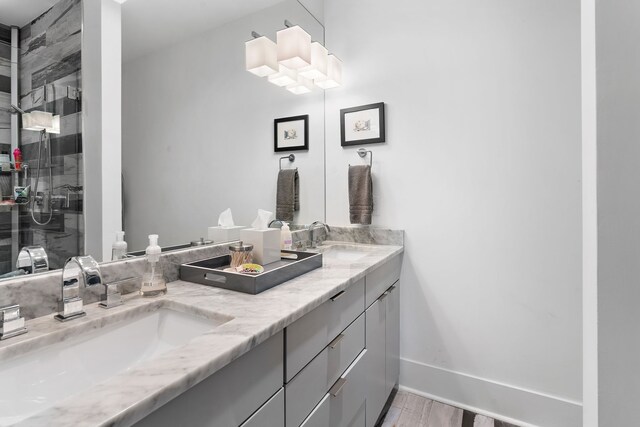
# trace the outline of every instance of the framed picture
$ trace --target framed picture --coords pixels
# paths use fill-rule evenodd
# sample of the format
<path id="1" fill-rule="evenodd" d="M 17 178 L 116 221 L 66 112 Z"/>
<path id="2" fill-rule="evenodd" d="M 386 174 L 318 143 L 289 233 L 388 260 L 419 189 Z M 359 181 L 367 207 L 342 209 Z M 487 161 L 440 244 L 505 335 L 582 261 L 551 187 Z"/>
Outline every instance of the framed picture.
<path id="1" fill-rule="evenodd" d="M 341 146 L 347 146 L 385 142 L 385 116 L 384 112 L 385 106 L 383 102 L 378 103 L 349 108 L 340 110 L 341 116 Z"/>
<path id="2" fill-rule="evenodd" d="M 308 115 L 274 119 L 274 152 L 288 151 L 305 150 L 309 150 L 308 131 Z"/>

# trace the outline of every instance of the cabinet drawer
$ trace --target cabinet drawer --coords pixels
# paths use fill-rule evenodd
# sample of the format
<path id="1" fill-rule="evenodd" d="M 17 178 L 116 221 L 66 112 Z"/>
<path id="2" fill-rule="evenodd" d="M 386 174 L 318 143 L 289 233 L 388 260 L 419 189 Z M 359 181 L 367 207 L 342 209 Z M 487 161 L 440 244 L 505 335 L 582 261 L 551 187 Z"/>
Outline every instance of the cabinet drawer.
<path id="1" fill-rule="evenodd" d="M 367 373 L 366 364 L 367 350 L 363 350 L 347 370 L 333 386 L 329 391 L 330 397 L 330 427 L 365 427 L 366 377 Z"/>
<path id="2" fill-rule="evenodd" d="M 365 324 L 364 313 L 346 329 L 340 334 L 297 375 L 285 387 L 286 393 L 286 420 L 287 426 L 299 426 L 300 424 L 327 392 L 332 385 L 336 382 L 363 349 L 365 340 Z"/>
<path id="3" fill-rule="evenodd" d="M 238 426 L 246 420 L 282 387 L 283 363 L 283 333 L 278 333 L 239 358 L 158 409 L 136 424 L 136 427 L 173 427 L 187 424 L 192 427 Z"/>
<path id="4" fill-rule="evenodd" d="M 377 299 L 391 286 L 398 280 L 399 280 L 401 268 L 401 255 L 398 255 L 382 265 L 370 273 L 366 277 L 366 288 L 365 293 L 366 303 L 365 307 L 369 307 Z"/>
<path id="5" fill-rule="evenodd" d="M 364 278 L 336 295 L 286 328 L 286 337 L 285 341 L 286 357 L 285 382 L 288 382 L 343 330 L 364 311 Z"/>
<path id="6" fill-rule="evenodd" d="M 330 394 L 327 393 L 325 396 L 304 421 L 300 427 L 330 427 Z"/>
<path id="7" fill-rule="evenodd" d="M 281 388 L 278 392 L 257 411 L 239 427 L 284 427 L 285 424 L 284 419 L 284 388 Z"/>

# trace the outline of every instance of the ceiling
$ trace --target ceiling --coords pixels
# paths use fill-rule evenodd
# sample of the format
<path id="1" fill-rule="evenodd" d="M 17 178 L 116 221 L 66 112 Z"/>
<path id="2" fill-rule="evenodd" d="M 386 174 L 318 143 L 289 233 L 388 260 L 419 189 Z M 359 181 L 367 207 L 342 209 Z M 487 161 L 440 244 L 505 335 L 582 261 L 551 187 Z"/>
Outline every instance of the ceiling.
<path id="1" fill-rule="evenodd" d="M 129 0 L 122 4 L 122 59 L 124 63 L 149 53 L 161 46 L 166 46 L 240 18 L 248 14 L 271 6 L 283 0 L 182 0 L 178 1 L 158 0 Z M 21 3 L 26 0 L 14 0 Z M 0 4 L 5 1 L 0 0 Z"/>
<path id="2" fill-rule="evenodd" d="M 57 0 L 0 0 L 0 23 L 5 25 L 12 26 L 22 27 L 30 22 L 39 16 L 59 1 Z"/>

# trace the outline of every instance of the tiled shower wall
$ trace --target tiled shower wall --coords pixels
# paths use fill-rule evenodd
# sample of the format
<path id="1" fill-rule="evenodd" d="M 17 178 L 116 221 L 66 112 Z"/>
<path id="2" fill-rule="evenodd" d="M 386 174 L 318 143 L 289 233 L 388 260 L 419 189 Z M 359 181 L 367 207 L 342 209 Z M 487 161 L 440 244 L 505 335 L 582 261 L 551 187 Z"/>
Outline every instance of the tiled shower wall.
<path id="1" fill-rule="evenodd" d="M 10 114 L 7 110 L 10 108 L 11 64 L 11 32 L 10 27 L 0 24 L 0 152 L 10 152 L 11 148 L 11 137 L 10 132 L 11 118 Z M 11 215 L 11 208 L 5 208 L 0 211 L 0 274 L 11 269 L 11 253 L 12 241 L 11 226 L 12 222 Z M 11 182 L 12 178 L 11 173 L 6 173 L 0 172 L 0 197 L 6 198 L 11 196 Z"/>
<path id="2" fill-rule="evenodd" d="M 48 135 L 49 140 L 42 147 L 38 192 L 51 191 L 54 196 L 63 196 L 52 200 L 53 215 L 50 224 L 39 226 L 31 219 L 31 205 L 24 205 L 19 207 L 19 247 L 30 245 L 40 245 L 46 248 L 51 268 L 60 268 L 68 257 L 83 253 L 83 182 L 81 96 L 77 90 L 81 87 L 81 37 L 82 9 L 81 0 L 60 0 L 57 4 L 19 30 L 19 91 L 20 107 L 27 112 L 34 110 L 46 111 L 61 116 L 61 133 Z M 23 155 L 23 162 L 29 164 L 28 177 L 23 173 L 19 174 L 19 185 L 30 184 L 33 193 L 38 167 L 38 143 L 40 136 L 37 131 L 20 130 L 20 145 Z M 49 217 L 48 213 L 40 213 L 40 207 L 35 205 L 35 218 L 40 222 L 45 222 Z M 52 160 L 50 165 L 45 147 L 50 147 Z M 52 183 L 49 179 L 49 167 L 52 174 Z M 2 72 L 2 62 L 0 62 L 0 75 Z M 5 227 L 4 220 L 0 227 Z"/>

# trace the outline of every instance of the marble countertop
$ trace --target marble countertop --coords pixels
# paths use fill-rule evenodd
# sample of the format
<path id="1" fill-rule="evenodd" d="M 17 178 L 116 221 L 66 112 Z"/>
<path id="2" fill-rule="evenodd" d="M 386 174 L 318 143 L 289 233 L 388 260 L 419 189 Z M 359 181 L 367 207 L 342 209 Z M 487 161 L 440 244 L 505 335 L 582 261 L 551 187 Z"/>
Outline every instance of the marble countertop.
<path id="1" fill-rule="evenodd" d="M 126 296 L 124 305 L 108 310 L 101 309 L 95 304 L 86 305 L 87 316 L 67 323 L 55 322 L 50 315 L 27 321 L 29 333 L 0 343 L 0 362 L 53 343 L 63 341 L 86 331 L 96 329 L 106 324 L 136 317 L 143 311 L 151 311 L 164 307 L 199 315 L 206 318 L 230 320 L 209 332 L 194 338 L 185 345 L 110 378 L 77 395 L 65 390 L 71 396 L 17 424 L 21 426 L 68 426 L 131 425 L 225 366 L 360 279 L 386 261 L 402 253 L 404 247 L 388 245 L 345 244 L 341 242 L 325 242 L 326 253 L 322 267 L 257 295 L 251 295 L 177 280 L 168 284 L 168 295 L 156 298 L 143 298 L 136 295 Z M 363 256 L 352 261 L 330 256 L 331 247 L 363 252 Z"/>

